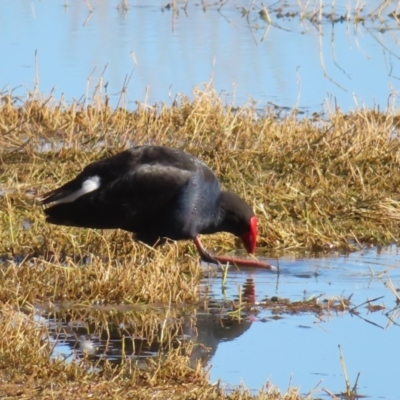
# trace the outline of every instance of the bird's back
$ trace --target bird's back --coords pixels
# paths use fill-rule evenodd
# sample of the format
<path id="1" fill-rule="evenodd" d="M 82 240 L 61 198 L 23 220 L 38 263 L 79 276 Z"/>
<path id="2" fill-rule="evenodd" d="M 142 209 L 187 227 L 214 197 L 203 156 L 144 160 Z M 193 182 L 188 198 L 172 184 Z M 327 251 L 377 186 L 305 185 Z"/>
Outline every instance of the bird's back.
<path id="1" fill-rule="evenodd" d="M 218 181 L 212 171 L 201 161 L 195 157 L 180 150 L 159 146 L 142 146 L 130 149 L 103 160 L 88 165 L 76 178 L 57 189 L 44 195 L 41 202 L 49 207 L 45 209 L 48 222 L 63 225 L 104 229 L 113 228 L 120 228 L 136 233 L 138 239 L 152 245 L 160 236 L 178 240 L 192 237 L 200 231 L 198 225 L 211 215 L 212 206 L 220 191 Z"/>

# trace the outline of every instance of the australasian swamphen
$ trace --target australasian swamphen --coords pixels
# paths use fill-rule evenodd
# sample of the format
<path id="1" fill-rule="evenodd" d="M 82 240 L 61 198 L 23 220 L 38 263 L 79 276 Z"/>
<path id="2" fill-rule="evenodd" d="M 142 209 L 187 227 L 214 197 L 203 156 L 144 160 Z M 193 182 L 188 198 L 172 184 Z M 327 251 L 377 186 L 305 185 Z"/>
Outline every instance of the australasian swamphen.
<path id="1" fill-rule="evenodd" d="M 48 222 L 53 224 L 88 228 L 111 229 L 118 228 L 135 233 L 135 239 L 151 246 L 161 242 L 166 239 L 179 240 L 190 239 L 194 242 L 203 261 L 214 263 L 230 263 L 238 265 L 275 269 L 270 264 L 253 259 L 242 259 L 212 255 L 205 250 L 199 238 L 199 234 L 210 234 L 218 232 L 229 232 L 241 238 L 248 253 L 254 253 L 257 235 L 257 220 L 251 207 L 236 194 L 226 191 L 221 191 L 219 181 L 209 167 L 199 159 L 181 150 L 159 146 L 142 146 L 132 148 L 105 159 L 90 164 L 74 179 L 60 187 L 43 195 L 40 199 L 40 203 L 46 206 L 44 210 Z"/>

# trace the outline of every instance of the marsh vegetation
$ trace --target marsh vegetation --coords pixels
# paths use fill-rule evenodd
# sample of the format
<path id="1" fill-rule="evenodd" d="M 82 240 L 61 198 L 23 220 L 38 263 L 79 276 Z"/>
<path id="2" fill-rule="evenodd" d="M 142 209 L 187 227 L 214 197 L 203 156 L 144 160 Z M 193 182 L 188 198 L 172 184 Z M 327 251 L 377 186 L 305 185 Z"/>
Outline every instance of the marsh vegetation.
<path id="1" fill-rule="evenodd" d="M 77 102 L 67 106 L 57 103 L 51 98 L 32 98 L 17 107 L 12 96 L 3 96 L 0 112 L 1 136 L 1 252 L 2 265 L 0 298 L 3 305 L 1 345 L 3 384 L 0 389 L 5 396 L 49 396 L 63 392 L 63 396 L 103 396 L 147 398 L 161 392 L 161 397 L 190 398 L 246 398 L 252 395 L 239 390 L 225 395 L 217 386 L 210 386 L 201 364 L 206 358 L 193 358 L 193 341 L 185 339 L 183 324 L 190 324 L 186 318 L 193 312 L 188 305 L 207 304 L 207 299 L 198 288 L 202 273 L 195 249 L 190 242 L 172 243 L 153 249 L 133 241 L 130 235 L 121 231 L 100 231 L 47 225 L 35 199 L 39 195 L 67 181 L 91 161 L 113 154 L 130 146 L 152 143 L 181 148 L 205 160 L 219 176 L 224 187 L 236 191 L 253 206 L 260 219 L 259 256 L 289 248 L 316 251 L 339 249 L 351 250 L 364 245 L 397 242 L 399 235 L 399 142 L 397 137 L 398 113 L 360 110 L 348 114 L 336 113 L 325 117 L 299 118 L 294 114 L 282 119 L 272 113 L 261 115 L 253 108 L 225 108 L 220 98 L 211 90 L 197 89 L 193 102 L 183 97 L 174 106 L 158 105 L 129 112 L 122 109 L 113 110 L 101 103 L 86 108 Z M 244 295 L 239 302 L 218 305 L 230 321 L 239 320 L 258 307 L 266 307 L 283 312 L 326 312 L 351 309 L 349 300 L 321 303 L 314 300 L 299 303 L 274 299 L 256 306 Z M 72 330 L 75 325 L 110 343 L 117 333 L 121 343 L 117 363 L 96 345 L 85 346 L 81 332 Z M 80 351 L 67 360 L 52 356 L 54 345 L 62 336 L 79 343 Z M 204 238 L 208 246 L 218 252 L 230 252 L 236 247 L 231 235 L 219 234 Z M 127 345 L 124 335 L 128 338 L 142 338 L 140 346 L 156 354 L 137 368 L 138 359 L 131 359 L 132 345 Z M 268 386 L 258 398 L 283 398 Z M 285 398 L 298 398 L 298 392 L 294 389 Z M 44 320 L 60 321 L 52 329 Z"/>

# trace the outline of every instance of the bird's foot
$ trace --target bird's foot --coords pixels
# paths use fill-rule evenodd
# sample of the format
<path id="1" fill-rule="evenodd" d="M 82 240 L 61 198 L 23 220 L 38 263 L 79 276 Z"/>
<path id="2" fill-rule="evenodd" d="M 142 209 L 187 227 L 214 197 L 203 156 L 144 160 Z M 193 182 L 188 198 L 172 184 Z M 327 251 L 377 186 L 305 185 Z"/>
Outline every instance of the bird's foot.
<path id="1" fill-rule="evenodd" d="M 194 239 L 194 242 L 196 246 L 202 261 L 209 263 L 216 264 L 233 264 L 239 266 L 258 268 L 266 269 L 274 271 L 278 271 L 278 269 L 267 262 L 263 262 L 255 259 L 243 259 L 231 257 L 223 256 L 214 256 L 209 253 L 203 246 L 197 235 Z"/>

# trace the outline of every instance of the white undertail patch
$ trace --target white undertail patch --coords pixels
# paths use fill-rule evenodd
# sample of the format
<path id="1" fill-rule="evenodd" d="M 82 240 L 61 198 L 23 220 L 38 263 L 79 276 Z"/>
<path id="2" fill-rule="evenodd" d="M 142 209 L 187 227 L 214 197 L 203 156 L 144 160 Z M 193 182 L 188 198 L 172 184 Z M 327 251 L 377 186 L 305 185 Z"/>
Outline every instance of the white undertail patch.
<path id="1" fill-rule="evenodd" d="M 75 201 L 78 198 L 88 193 L 92 192 L 96 190 L 100 187 L 100 178 L 99 176 L 95 176 L 89 178 L 84 181 L 81 188 L 65 197 L 57 200 L 53 203 L 54 205 L 63 203 L 67 203 Z"/>

